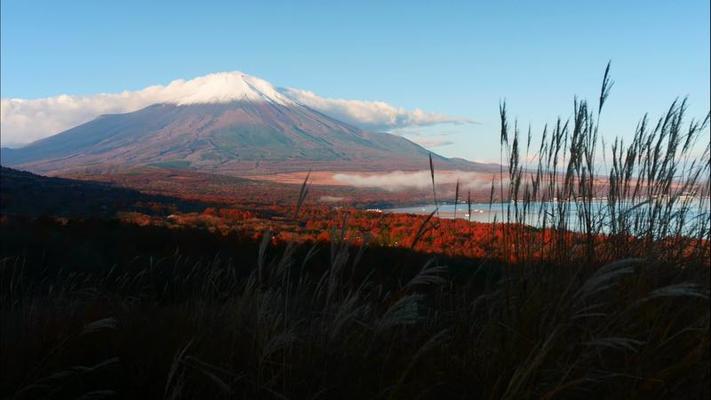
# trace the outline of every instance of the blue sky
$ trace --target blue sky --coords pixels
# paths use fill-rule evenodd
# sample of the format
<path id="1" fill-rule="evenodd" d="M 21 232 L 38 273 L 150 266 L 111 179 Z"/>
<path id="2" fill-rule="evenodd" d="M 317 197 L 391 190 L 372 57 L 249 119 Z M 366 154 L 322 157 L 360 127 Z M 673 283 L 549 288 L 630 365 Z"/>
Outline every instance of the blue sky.
<path id="1" fill-rule="evenodd" d="M 240 70 L 279 85 L 309 90 L 326 97 L 385 101 L 398 106 L 466 117 L 480 122 L 475 125 L 406 128 L 412 134 L 441 135 L 454 144 L 432 148 L 441 154 L 477 160 L 498 160 L 498 103 L 506 98 L 512 115 L 537 130 L 558 115 L 569 116 L 574 95 L 595 100 L 606 61 L 612 60 L 615 85 L 601 124 L 604 136 L 628 135 L 645 111 L 657 116 L 678 96 L 690 96 L 690 113 L 702 117 L 709 109 L 709 1 L 653 1 L 441 2 L 337 2 L 233 2 L 58 1 L 2 0 L 0 72 L 2 98 L 38 98 L 65 94 L 88 94 L 142 89 L 146 86 L 223 71 Z"/>

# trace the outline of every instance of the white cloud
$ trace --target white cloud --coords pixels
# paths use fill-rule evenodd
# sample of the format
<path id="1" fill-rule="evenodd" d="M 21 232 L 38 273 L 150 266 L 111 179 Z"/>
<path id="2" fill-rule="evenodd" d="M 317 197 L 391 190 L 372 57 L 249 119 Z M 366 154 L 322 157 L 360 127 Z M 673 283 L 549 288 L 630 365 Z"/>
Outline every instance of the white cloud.
<path id="1" fill-rule="evenodd" d="M 156 103 L 188 104 L 224 102 L 246 99 L 254 101 L 267 101 L 283 104 L 299 102 L 333 117 L 363 128 L 376 129 L 386 129 L 417 125 L 426 125 L 447 122 L 468 122 L 463 119 L 417 110 L 407 110 L 382 102 L 322 98 L 311 92 L 295 89 L 277 89 L 268 82 L 239 72 L 227 72 L 207 75 L 190 80 L 175 80 L 166 85 L 151 86 L 141 90 L 78 96 L 66 95 L 37 99 L 27 99 L 9 98 L 0 100 L 0 129 L 2 133 L 0 144 L 13 147 L 23 145 L 52 135 L 93 119 L 102 114 L 131 112 Z"/>
<path id="2" fill-rule="evenodd" d="M 28 143 L 51 135 L 90 120 L 102 114 L 124 112 L 137 110 L 150 104 L 150 100 L 145 99 L 137 92 L 125 92 L 121 94 L 101 94 L 90 96 L 72 96 L 64 95 L 36 100 L 14 99 L 0 99 L 0 129 L 2 133 L 2 145 L 14 146 Z"/>
<path id="3" fill-rule="evenodd" d="M 366 129 L 377 130 L 388 130 L 411 126 L 421 126 L 445 123 L 471 123 L 472 121 L 465 118 L 427 112 L 420 109 L 409 110 L 391 105 L 381 101 L 373 101 L 338 99 L 320 97 L 315 93 L 301 89 L 285 88 L 279 90 L 288 97 L 300 103 L 338 119 Z"/>

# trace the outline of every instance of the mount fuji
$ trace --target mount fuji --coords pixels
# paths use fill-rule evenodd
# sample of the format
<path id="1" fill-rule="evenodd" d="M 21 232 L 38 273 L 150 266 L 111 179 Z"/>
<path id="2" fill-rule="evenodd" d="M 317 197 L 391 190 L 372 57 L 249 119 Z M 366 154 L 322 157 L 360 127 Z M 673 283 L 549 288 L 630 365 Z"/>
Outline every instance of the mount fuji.
<path id="1" fill-rule="evenodd" d="M 133 112 L 102 115 L 90 121 L 17 149 L 2 148 L 2 164 L 39 173 L 52 174 L 111 171 L 143 166 L 182 168 L 203 172 L 230 175 L 251 175 L 308 170 L 370 171 L 415 170 L 427 168 L 428 150 L 400 136 L 361 129 L 315 110 L 264 80 L 238 72 L 213 74 L 187 81 L 176 81 L 160 89 L 156 103 Z M 451 159 L 432 154 L 440 169 L 484 170 L 491 165 L 473 163 L 460 159 Z"/>

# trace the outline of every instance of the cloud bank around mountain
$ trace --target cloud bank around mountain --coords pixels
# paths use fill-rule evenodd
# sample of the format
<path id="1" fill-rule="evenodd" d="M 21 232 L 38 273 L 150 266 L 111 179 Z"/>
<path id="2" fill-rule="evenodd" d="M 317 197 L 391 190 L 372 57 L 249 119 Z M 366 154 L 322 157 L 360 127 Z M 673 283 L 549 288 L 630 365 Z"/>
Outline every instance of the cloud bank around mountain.
<path id="1" fill-rule="evenodd" d="M 2 133 L 0 145 L 11 147 L 17 147 L 55 134 L 93 119 L 103 114 L 132 112 L 156 103 L 188 104 L 225 102 L 243 99 L 254 101 L 264 100 L 286 105 L 293 102 L 298 102 L 332 117 L 365 129 L 376 130 L 388 130 L 411 126 L 423 126 L 444 123 L 469 123 L 467 119 L 427 112 L 419 109 L 409 110 L 378 101 L 334 99 L 321 97 L 312 92 L 293 88 L 277 89 L 267 81 L 238 72 L 227 72 L 207 75 L 189 80 L 175 80 L 166 85 L 158 85 L 147 87 L 141 90 L 89 95 L 65 95 L 36 99 L 5 98 L 0 100 L 0 129 Z"/>
<path id="2" fill-rule="evenodd" d="M 455 117 L 442 114 L 427 112 L 420 109 L 408 110 L 380 101 L 369 101 L 326 98 L 319 96 L 313 92 L 299 89 L 285 88 L 280 91 L 295 101 L 342 121 L 370 130 L 387 130 L 415 126 L 423 126 L 444 123 L 471 123 L 472 121 L 465 118 Z"/>

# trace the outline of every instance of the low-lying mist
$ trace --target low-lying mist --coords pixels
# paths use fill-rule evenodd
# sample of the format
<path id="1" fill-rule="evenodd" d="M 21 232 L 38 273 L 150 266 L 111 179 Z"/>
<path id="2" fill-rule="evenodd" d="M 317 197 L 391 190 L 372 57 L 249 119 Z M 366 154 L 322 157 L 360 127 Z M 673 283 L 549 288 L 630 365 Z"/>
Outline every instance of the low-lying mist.
<path id="1" fill-rule="evenodd" d="M 432 183 L 430 170 L 422 170 L 420 171 L 396 171 L 380 174 L 349 174 L 341 173 L 333 175 L 333 179 L 341 183 L 356 187 L 380 188 L 388 191 L 423 190 L 431 188 Z M 460 184 L 460 189 L 467 190 L 480 190 L 489 188 L 493 179 L 490 174 L 467 171 L 455 170 L 447 170 L 445 171 L 436 171 L 435 182 L 436 186 L 445 185 L 455 185 L 458 180 Z"/>

